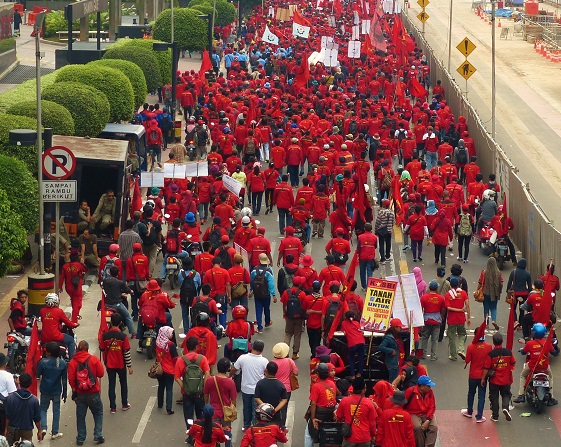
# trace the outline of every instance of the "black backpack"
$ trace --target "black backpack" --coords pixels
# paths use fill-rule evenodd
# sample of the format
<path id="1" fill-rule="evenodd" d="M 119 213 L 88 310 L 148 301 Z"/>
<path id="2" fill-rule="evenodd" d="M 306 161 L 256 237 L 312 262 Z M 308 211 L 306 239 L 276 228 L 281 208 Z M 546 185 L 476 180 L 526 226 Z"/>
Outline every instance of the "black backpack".
<path id="1" fill-rule="evenodd" d="M 324 328 L 330 328 L 333 324 L 341 305 L 341 302 L 338 300 L 329 299 L 329 303 L 326 314 L 325 313 L 324 324 Z"/>
<path id="2" fill-rule="evenodd" d="M 214 251 L 221 246 L 221 238 L 222 234 L 219 227 L 218 226 L 211 230 L 211 231 L 209 235 L 209 242 L 213 251 Z"/>
<path id="3" fill-rule="evenodd" d="M 209 299 L 202 301 L 200 297 L 195 297 L 190 311 L 191 315 L 191 325 L 194 326 L 196 325 L 196 318 L 200 313 L 204 312 L 211 316 L 209 304 L 208 303 Z"/>
<path id="4" fill-rule="evenodd" d="M 463 147 L 464 148 L 458 148 L 458 151 L 456 157 L 456 162 L 460 164 L 467 164 L 468 162 L 468 153 L 467 148 Z"/>
<path id="5" fill-rule="evenodd" d="M 406 131 L 403 129 L 399 129 L 398 131 L 397 138 L 400 142 L 406 138 Z"/>
<path id="6" fill-rule="evenodd" d="M 197 295 L 197 289 L 195 285 L 194 279 L 195 275 L 195 270 L 191 270 L 187 275 L 185 271 L 182 272 L 183 281 L 181 285 L 180 292 L 180 304 L 186 304 L 190 307 L 194 299 Z"/>
<path id="7" fill-rule="evenodd" d="M 256 274 L 253 280 L 253 291 L 255 299 L 266 299 L 269 295 L 269 290 L 267 278 L 266 279 L 267 268 L 256 267 Z"/>
<path id="8" fill-rule="evenodd" d="M 226 270 L 231 268 L 233 266 L 232 264 L 232 260 L 228 251 L 228 247 L 220 247 L 219 250 L 218 257 L 220 258 L 221 262 L 221 267 Z"/>
<path id="9" fill-rule="evenodd" d="M 151 229 L 149 236 L 145 233 L 141 235 L 142 240 L 144 245 L 153 245 L 158 243 L 159 241 L 159 235 L 156 230 L 155 227 L 155 223 L 154 221 L 150 219 L 151 220 L 145 220 L 141 223 L 145 226 L 147 233 L 148 223 L 153 223 L 153 224 L 152 231 Z"/>
<path id="10" fill-rule="evenodd" d="M 286 305 L 286 317 L 290 319 L 304 319 L 305 313 L 302 307 L 301 302 L 297 295 L 299 291 L 295 292 L 291 289 L 288 289 L 289 295 Z"/>

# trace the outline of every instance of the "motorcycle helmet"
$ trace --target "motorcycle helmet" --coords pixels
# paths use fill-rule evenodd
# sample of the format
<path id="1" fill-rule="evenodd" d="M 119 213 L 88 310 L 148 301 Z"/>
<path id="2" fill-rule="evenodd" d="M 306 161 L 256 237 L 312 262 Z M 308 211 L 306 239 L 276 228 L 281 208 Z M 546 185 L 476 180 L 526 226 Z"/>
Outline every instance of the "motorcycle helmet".
<path id="1" fill-rule="evenodd" d="M 109 252 L 112 253 L 117 253 L 119 249 L 119 245 L 117 244 L 110 244 L 109 248 Z"/>
<path id="2" fill-rule="evenodd" d="M 245 207 L 241 209 L 241 214 L 242 216 L 246 216 L 250 217 L 252 213 L 252 211 L 249 207 Z"/>
<path id="3" fill-rule="evenodd" d="M 195 216 L 193 212 L 189 212 L 187 213 L 186 214 L 184 219 L 186 221 L 184 222 L 191 223 L 195 222 Z"/>
<path id="4" fill-rule="evenodd" d="M 27 440 L 21 440 L 16 442 L 12 445 L 15 447 L 34 447 L 34 445 L 31 441 Z"/>
<path id="5" fill-rule="evenodd" d="M 246 224 L 246 225 L 250 223 L 250 221 L 251 221 L 249 216 L 243 216 L 242 219 L 242 224 Z"/>
<path id="6" fill-rule="evenodd" d="M 55 293 L 48 293 L 45 297 L 45 305 L 52 308 L 54 307 L 58 307 L 58 306 L 60 302 L 58 295 Z"/>
<path id="7" fill-rule="evenodd" d="M 267 403 L 262 403 L 255 409 L 256 416 L 259 420 L 266 421 L 270 421 L 273 419 L 274 415 L 274 408 L 271 404 Z"/>
<path id="8" fill-rule="evenodd" d="M 196 325 L 199 326 L 208 326 L 210 322 L 210 318 L 208 314 L 205 312 L 200 312 L 196 317 Z"/>
<path id="9" fill-rule="evenodd" d="M 225 127 L 223 130 L 224 135 L 225 134 L 229 134 L 230 133 L 230 129 L 229 127 Z"/>
<path id="10" fill-rule="evenodd" d="M 532 329 L 534 334 L 534 338 L 539 339 L 545 338 L 544 337 L 546 333 L 546 328 L 544 324 L 540 323 L 537 323 L 533 325 Z"/>
<path id="11" fill-rule="evenodd" d="M 247 310 L 244 306 L 240 305 L 236 305 L 233 309 L 232 311 L 232 315 L 234 319 L 245 319 L 247 316 Z"/>

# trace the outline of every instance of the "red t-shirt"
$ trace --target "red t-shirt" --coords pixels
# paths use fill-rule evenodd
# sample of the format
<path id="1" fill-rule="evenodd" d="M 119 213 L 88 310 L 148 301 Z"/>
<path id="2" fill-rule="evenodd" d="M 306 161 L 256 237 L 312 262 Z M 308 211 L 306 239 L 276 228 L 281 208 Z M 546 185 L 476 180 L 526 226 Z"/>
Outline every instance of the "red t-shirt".
<path id="1" fill-rule="evenodd" d="M 346 338 L 347 342 L 347 346 L 350 348 L 356 345 L 365 344 L 365 340 L 363 332 L 360 331 L 360 325 L 358 321 L 355 320 L 351 321 L 346 319 L 342 321 L 341 327 L 341 331 L 345 333 Z"/>
<path id="2" fill-rule="evenodd" d="M 424 314 L 433 313 L 440 313 L 442 309 L 446 308 L 445 300 L 443 296 L 434 292 L 430 292 L 423 295 L 420 300 L 421 304 Z M 438 322 L 432 322 L 432 324 L 438 324 Z M 425 321 L 426 323 L 431 324 L 429 321 Z"/>
<path id="3" fill-rule="evenodd" d="M 218 294 L 226 294 L 226 288 L 227 284 L 231 282 L 230 276 L 227 270 L 220 267 L 213 267 L 204 274 L 203 284 L 206 283 L 210 284 L 212 287 L 211 296 L 215 296 Z"/>
<path id="4" fill-rule="evenodd" d="M 288 254 L 292 254 L 295 260 L 299 259 L 300 255 L 303 251 L 302 243 L 299 239 L 293 236 L 288 236 L 281 240 L 279 247 L 279 251 L 282 255 L 283 259 L 283 263 L 286 263 L 286 257 Z"/>
<path id="5" fill-rule="evenodd" d="M 527 342 L 522 350 L 526 353 L 526 361 L 531 371 L 535 368 L 535 372 L 546 372 L 549 365 L 549 354 L 554 351 L 552 344 L 546 339 L 535 339 Z"/>
<path id="6" fill-rule="evenodd" d="M 50 341 L 54 341 L 61 342 L 63 339 L 63 334 L 60 332 L 59 327 L 61 322 L 72 328 L 76 327 L 77 325 L 67 318 L 63 310 L 57 307 L 49 308 L 51 307 L 45 307 L 40 310 L 41 324 L 42 322 L 41 339 L 43 344 L 44 344 Z"/>
<path id="7" fill-rule="evenodd" d="M 336 404 L 336 387 L 334 382 L 329 380 L 320 380 L 311 387 L 309 400 L 315 402 L 318 407 L 325 407 L 334 408 Z"/>
<path id="8" fill-rule="evenodd" d="M 370 399 L 354 394 L 342 399 L 337 409 L 336 414 L 338 420 L 342 420 L 346 423 L 352 425 L 352 434 L 346 441 L 357 444 L 368 443 L 376 436 L 376 420 L 378 416 L 374 405 Z M 356 408 L 360 400 L 360 405 Z"/>
<path id="9" fill-rule="evenodd" d="M 199 365 L 204 374 L 208 372 L 210 375 L 210 368 L 209 363 L 207 359 L 204 355 L 193 352 L 189 352 L 184 355 L 188 361 L 197 361 L 198 357 L 201 356 L 201 360 Z M 186 368 L 186 364 L 184 359 L 179 356 L 175 364 L 174 375 L 175 379 L 183 379 L 185 372 Z M 184 396 L 185 393 L 182 386 L 181 392 Z"/>
<path id="10" fill-rule="evenodd" d="M 209 253 L 204 252 L 195 256 L 194 264 L 194 268 L 201 276 L 206 272 L 212 268 L 212 262 L 213 256 Z"/>
<path id="11" fill-rule="evenodd" d="M 358 244 L 359 260 L 362 261 L 370 260 L 374 259 L 376 255 L 377 241 L 377 237 L 371 232 L 366 232 L 358 236 Z"/>
<path id="12" fill-rule="evenodd" d="M 466 364 L 470 364 L 469 374 L 469 378 L 477 379 L 479 380 L 482 378 L 484 365 L 489 353 L 492 349 L 492 347 L 489 343 L 483 342 L 479 342 L 475 344 L 470 343 L 467 348 L 465 360 Z"/>
<path id="13" fill-rule="evenodd" d="M 337 266 L 333 265 L 329 265 L 321 270 L 318 279 L 323 284 L 322 291 L 324 295 L 330 295 L 329 286 L 330 281 L 337 281 L 344 285 L 345 280 L 345 276 L 341 268 Z"/>
<path id="14" fill-rule="evenodd" d="M 457 289 L 451 289 L 446 295 L 445 303 L 447 308 L 454 308 L 463 309 L 465 302 L 469 299 L 466 292 L 459 288 Z M 466 320 L 466 316 L 463 311 L 459 312 L 453 311 L 448 310 L 447 321 L 449 325 L 458 325 L 465 324 Z"/>
<path id="15" fill-rule="evenodd" d="M 324 297 L 320 295 L 321 296 L 315 296 L 310 294 L 305 297 L 303 301 L 303 310 L 306 311 L 308 310 L 321 311 L 323 310 L 323 305 Z M 306 324 L 308 328 L 313 329 L 321 329 L 321 322 L 322 314 L 314 314 L 308 314 L 308 318 Z"/>
<path id="16" fill-rule="evenodd" d="M 214 408 L 214 419 L 219 419 L 223 417 L 223 409 L 222 404 L 225 406 L 229 406 L 232 402 L 236 404 L 237 394 L 236 387 L 234 381 L 230 378 L 211 376 L 205 382 L 203 390 L 204 395 L 209 395 L 209 402 Z M 216 384 L 217 384 L 220 391 L 220 397 L 218 395 Z M 222 398 L 222 403 L 221 405 L 220 398 Z"/>
<path id="17" fill-rule="evenodd" d="M 509 385 L 513 383 L 513 375 L 512 373 L 515 367 L 516 361 L 510 350 L 502 348 L 502 346 L 495 346 L 495 348 L 489 352 L 489 354 L 485 360 L 484 369 L 488 370 L 494 367 L 495 371 L 495 375 L 489 379 L 490 383 L 497 385 Z"/>

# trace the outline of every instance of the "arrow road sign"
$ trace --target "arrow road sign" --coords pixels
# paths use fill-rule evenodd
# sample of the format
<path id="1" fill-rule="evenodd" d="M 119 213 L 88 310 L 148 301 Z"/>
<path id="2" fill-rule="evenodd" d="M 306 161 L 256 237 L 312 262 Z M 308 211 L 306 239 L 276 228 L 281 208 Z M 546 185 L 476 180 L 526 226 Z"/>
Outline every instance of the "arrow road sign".
<path id="1" fill-rule="evenodd" d="M 473 44 L 466 36 L 457 46 L 456 48 L 467 58 L 476 48 L 475 44 Z"/>

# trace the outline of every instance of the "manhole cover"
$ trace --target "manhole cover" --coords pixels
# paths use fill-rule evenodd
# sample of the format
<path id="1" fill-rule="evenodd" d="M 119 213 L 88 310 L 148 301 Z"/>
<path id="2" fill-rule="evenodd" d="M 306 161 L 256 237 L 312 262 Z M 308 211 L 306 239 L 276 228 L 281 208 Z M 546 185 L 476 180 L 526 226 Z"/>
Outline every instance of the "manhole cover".
<path id="1" fill-rule="evenodd" d="M 19 65 L 9 73 L 0 80 L 0 84 L 20 84 L 28 80 L 35 78 L 36 70 L 35 66 Z M 45 75 L 53 72 L 55 70 L 45 67 L 41 67 L 41 75 Z"/>

